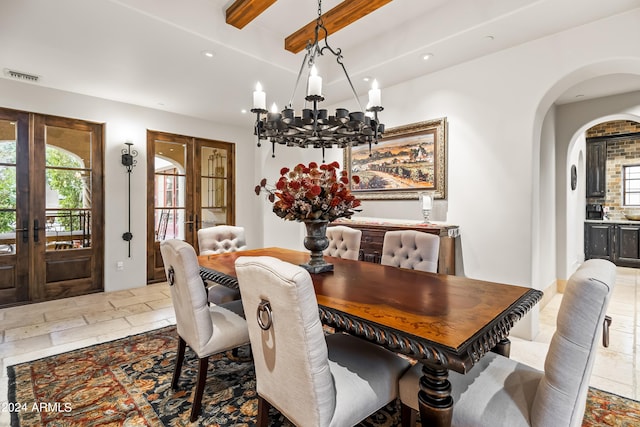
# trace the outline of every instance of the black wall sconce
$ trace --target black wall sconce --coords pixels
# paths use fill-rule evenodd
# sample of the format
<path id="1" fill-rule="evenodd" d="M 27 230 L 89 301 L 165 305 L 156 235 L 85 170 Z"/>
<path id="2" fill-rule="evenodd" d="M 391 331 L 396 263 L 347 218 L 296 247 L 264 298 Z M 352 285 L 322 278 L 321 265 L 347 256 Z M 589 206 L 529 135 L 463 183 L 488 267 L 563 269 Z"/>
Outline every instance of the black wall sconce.
<path id="1" fill-rule="evenodd" d="M 134 158 L 139 154 L 136 150 L 132 150 L 131 147 L 134 144 L 128 141 L 124 143 L 127 147 L 122 149 L 121 154 L 122 152 L 121 159 L 122 165 L 126 167 L 126 171 L 128 175 L 128 231 L 122 235 L 123 240 L 128 241 L 128 257 L 131 257 L 131 242 L 133 235 L 131 232 L 131 174 L 138 161 Z"/>

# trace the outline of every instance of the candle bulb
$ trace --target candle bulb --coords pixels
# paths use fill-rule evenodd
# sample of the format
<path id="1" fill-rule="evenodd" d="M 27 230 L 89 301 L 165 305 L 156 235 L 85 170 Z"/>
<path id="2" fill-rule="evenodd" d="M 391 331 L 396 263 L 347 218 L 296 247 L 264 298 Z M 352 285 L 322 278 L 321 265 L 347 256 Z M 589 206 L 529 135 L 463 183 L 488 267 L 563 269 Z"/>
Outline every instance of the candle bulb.
<path id="1" fill-rule="evenodd" d="M 282 115 L 278 112 L 278 108 L 274 101 L 271 107 L 271 111 L 267 113 L 267 121 L 274 122 L 280 120 L 281 116 Z"/>
<path id="2" fill-rule="evenodd" d="M 308 81 L 308 85 L 307 96 L 321 96 L 322 90 L 322 78 L 318 74 L 315 64 L 311 69 L 310 74 Z"/>
<path id="3" fill-rule="evenodd" d="M 377 80 L 374 80 L 371 88 L 369 91 L 369 103 L 370 107 L 380 107 L 382 106 L 381 99 L 381 91 L 378 87 L 378 85 Z"/>
<path id="4" fill-rule="evenodd" d="M 432 199 L 430 195 L 428 194 L 423 194 L 422 197 L 422 208 L 425 209 L 432 209 Z"/>
<path id="5" fill-rule="evenodd" d="M 255 109 L 266 110 L 266 94 L 262 89 L 260 82 L 259 81 L 256 85 L 256 89 L 253 93 L 253 108 Z"/>

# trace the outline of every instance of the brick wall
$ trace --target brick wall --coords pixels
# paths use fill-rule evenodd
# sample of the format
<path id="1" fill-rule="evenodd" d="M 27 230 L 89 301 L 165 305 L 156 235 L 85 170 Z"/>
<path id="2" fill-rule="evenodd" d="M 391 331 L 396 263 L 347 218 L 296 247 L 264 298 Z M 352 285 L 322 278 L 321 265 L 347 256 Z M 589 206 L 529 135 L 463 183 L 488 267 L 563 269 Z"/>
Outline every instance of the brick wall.
<path id="1" fill-rule="evenodd" d="M 622 206 L 622 166 L 627 165 L 640 165 L 640 123 L 629 121 L 612 121 L 599 124 L 587 130 L 586 134 L 587 138 L 607 136 L 614 136 L 630 134 L 637 134 L 628 137 L 607 141 L 606 188 L 606 198 L 587 198 L 587 203 L 593 203 L 602 204 L 609 207 L 609 218 L 613 220 L 623 220 L 625 211 L 635 211 L 640 212 L 640 208 L 626 208 Z"/>
<path id="2" fill-rule="evenodd" d="M 586 131 L 586 137 L 588 138 L 606 136 L 635 133 L 640 132 L 640 123 L 631 121 L 611 121 L 609 122 L 605 122 L 592 127 Z"/>

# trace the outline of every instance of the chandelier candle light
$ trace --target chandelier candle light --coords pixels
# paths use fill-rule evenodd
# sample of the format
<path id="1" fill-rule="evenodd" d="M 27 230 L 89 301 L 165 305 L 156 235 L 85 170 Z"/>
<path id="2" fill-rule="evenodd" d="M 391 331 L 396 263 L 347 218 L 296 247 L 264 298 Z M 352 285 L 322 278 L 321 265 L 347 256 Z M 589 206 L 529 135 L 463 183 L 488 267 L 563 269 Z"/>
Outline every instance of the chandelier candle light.
<path id="1" fill-rule="evenodd" d="M 383 135 L 385 126 L 378 120 L 378 112 L 383 110 L 381 103 L 381 92 L 375 79 L 369 92 L 369 102 L 365 113 L 342 60 L 341 50 L 330 47 L 327 40 L 328 33 L 322 21 L 321 0 L 318 0 L 318 17 L 316 21 L 314 42 L 307 44 L 305 56 L 298 74 L 291 99 L 285 108 L 280 113 L 275 103 L 268 112 L 266 108 L 266 94 L 263 90 L 262 85 L 258 82 L 253 93 L 253 107 L 251 111 L 256 114 L 254 133 L 258 138 L 257 146 L 261 146 L 261 140 L 269 140 L 272 144 L 272 157 L 275 157 L 275 143 L 289 146 L 321 148 L 324 162 L 325 149 L 334 146 L 341 148 L 363 144 L 368 144 L 371 152 L 371 143 L 378 143 L 378 138 Z M 322 79 L 315 65 L 317 55 L 323 55 L 326 50 L 336 57 L 336 61 L 342 69 L 361 111 L 351 112 L 345 108 L 337 108 L 334 115 L 329 115 L 326 109 L 319 109 L 319 103 L 325 99 L 322 93 Z M 305 107 L 297 117 L 292 106 L 298 85 L 305 68 L 309 69 Z"/>

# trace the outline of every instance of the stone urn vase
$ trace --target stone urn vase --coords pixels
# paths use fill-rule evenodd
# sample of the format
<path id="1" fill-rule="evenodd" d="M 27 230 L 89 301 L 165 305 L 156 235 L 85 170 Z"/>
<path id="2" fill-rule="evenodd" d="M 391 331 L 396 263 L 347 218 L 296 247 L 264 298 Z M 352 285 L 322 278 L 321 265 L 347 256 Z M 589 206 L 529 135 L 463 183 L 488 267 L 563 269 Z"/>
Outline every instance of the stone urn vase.
<path id="1" fill-rule="evenodd" d="M 300 265 L 311 273 L 320 273 L 334 270 L 333 269 L 333 264 L 328 263 L 324 260 L 323 251 L 329 246 L 329 240 L 326 235 L 326 231 L 329 221 L 327 220 L 315 219 L 317 220 L 303 220 L 306 228 L 306 236 L 304 240 L 304 245 L 311 253 L 309 263 Z"/>

